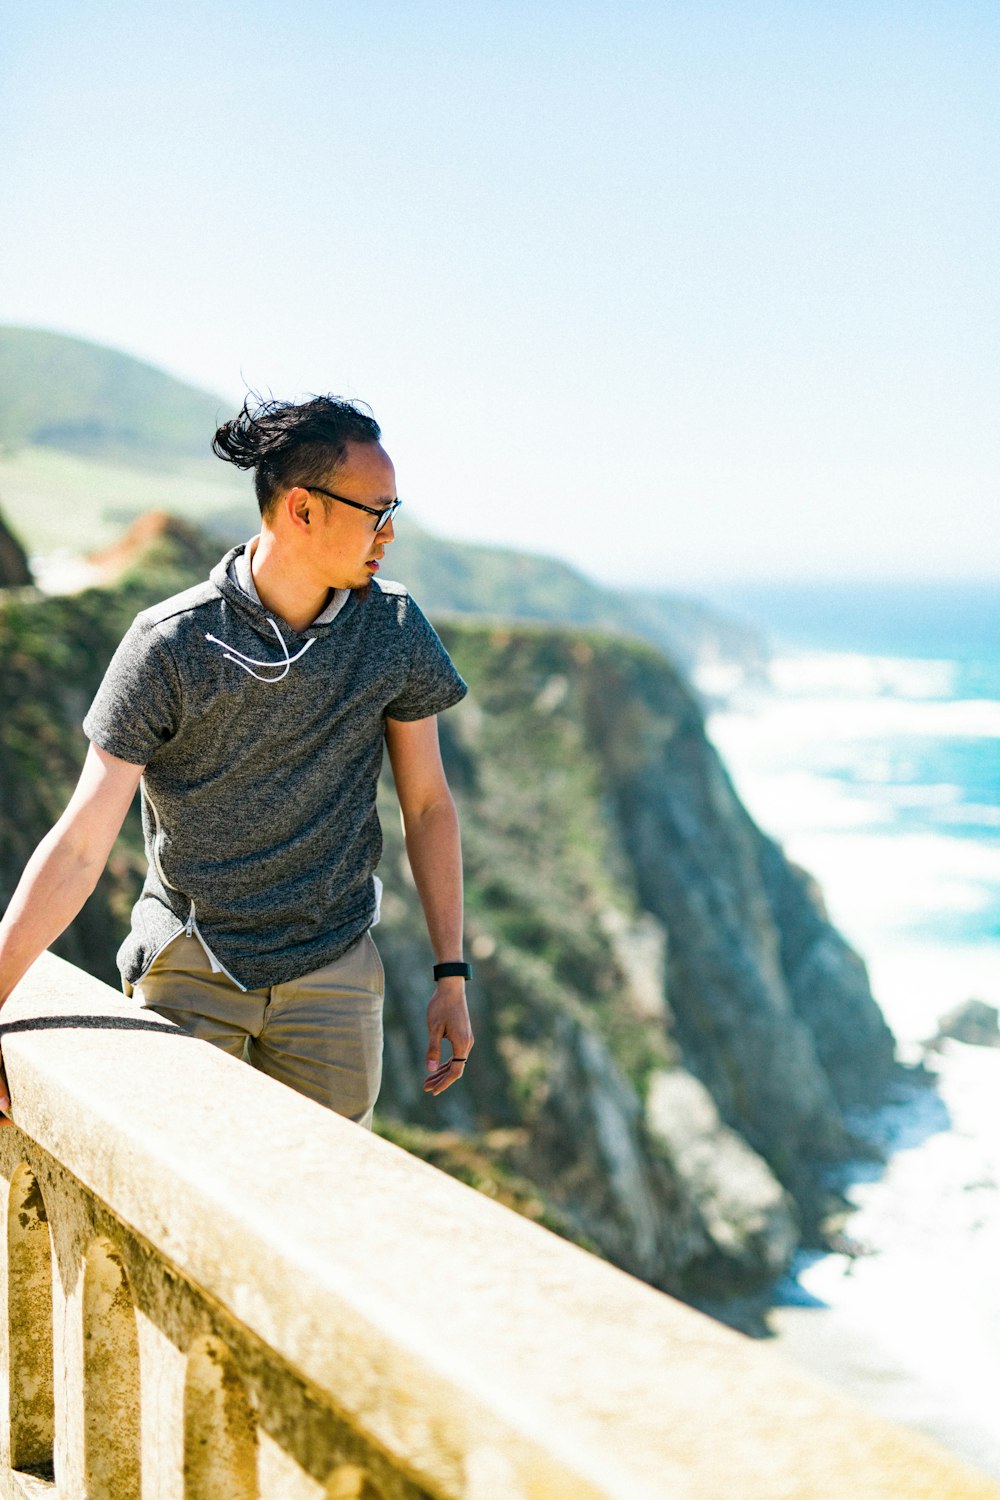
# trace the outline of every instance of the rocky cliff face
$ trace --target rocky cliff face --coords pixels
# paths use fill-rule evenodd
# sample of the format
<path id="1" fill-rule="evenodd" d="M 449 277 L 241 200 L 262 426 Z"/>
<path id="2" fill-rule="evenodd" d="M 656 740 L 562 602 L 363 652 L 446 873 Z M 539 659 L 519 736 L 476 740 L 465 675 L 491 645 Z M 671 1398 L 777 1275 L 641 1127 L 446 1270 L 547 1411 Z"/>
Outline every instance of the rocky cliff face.
<path id="1" fill-rule="evenodd" d="M 663 1288 L 696 1299 L 756 1286 L 777 1274 L 823 1212 L 823 1167 L 850 1147 L 841 1112 L 846 1103 L 876 1097 L 892 1063 L 892 1041 L 868 989 L 863 966 L 829 925 L 814 886 L 749 819 L 705 734 L 696 698 L 667 660 L 640 642 L 551 628 L 451 622 L 441 632 L 473 691 L 441 720 L 443 752 L 462 815 L 467 872 L 467 944 L 477 971 L 470 993 L 477 1042 L 466 1080 L 434 1101 L 421 1092 L 430 955 L 402 846 L 390 782 L 383 787 L 385 901 L 377 937 L 387 969 L 386 1056 L 379 1126 L 387 1135 Z M 84 752 L 77 725 L 106 661 L 136 608 L 180 585 L 185 566 L 161 536 L 154 581 L 140 570 L 117 588 L 60 600 L 11 600 L 0 609 L 0 648 L 8 665 L 11 708 L 0 728 L 0 771 L 7 794 L 0 819 L 0 888 L 8 895 L 31 846 L 58 813 Z M 58 948 L 107 978 L 139 870 L 138 829 L 131 820 L 98 895 Z"/>
<path id="2" fill-rule="evenodd" d="M 683 681 L 666 661 L 640 649 L 610 647 L 589 675 L 585 713 L 629 856 L 638 899 L 645 910 L 663 923 L 669 940 L 667 991 L 685 1064 L 707 1085 L 726 1123 L 737 1127 L 811 1215 L 819 1206 L 813 1190 L 823 1162 L 843 1154 L 846 1145 L 841 1105 L 876 1098 L 893 1063 L 893 1040 L 870 992 L 863 963 L 829 924 L 815 882 L 787 863 L 779 847 L 761 833 L 743 807 L 713 746 L 707 741 L 700 711 Z"/>

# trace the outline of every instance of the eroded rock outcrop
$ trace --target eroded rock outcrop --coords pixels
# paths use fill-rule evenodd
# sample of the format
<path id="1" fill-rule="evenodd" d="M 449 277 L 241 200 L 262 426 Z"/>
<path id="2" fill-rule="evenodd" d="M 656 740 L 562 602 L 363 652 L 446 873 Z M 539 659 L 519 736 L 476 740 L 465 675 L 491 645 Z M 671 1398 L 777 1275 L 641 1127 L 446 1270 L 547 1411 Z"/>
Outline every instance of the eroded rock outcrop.
<path id="1" fill-rule="evenodd" d="M 970 1045 L 1000 1047 L 1000 1014 L 997 1007 L 978 999 L 969 999 L 950 1010 L 939 1019 L 936 1036 L 930 1044 L 932 1048 L 949 1039 L 957 1040 Z"/>

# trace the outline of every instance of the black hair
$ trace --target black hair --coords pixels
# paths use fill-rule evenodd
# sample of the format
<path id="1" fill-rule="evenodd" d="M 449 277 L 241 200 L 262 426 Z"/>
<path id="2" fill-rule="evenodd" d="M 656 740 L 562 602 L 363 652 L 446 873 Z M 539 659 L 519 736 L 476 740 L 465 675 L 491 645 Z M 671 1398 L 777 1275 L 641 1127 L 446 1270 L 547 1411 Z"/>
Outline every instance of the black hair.
<path id="1" fill-rule="evenodd" d="M 300 404 L 262 398 L 251 392 L 237 417 L 219 427 L 211 444 L 216 455 L 242 469 L 255 469 L 254 486 L 261 514 L 266 514 L 281 491 L 297 484 L 306 486 L 328 482 L 332 471 L 345 457 L 347 442 L 378 443 L 382 432 L 370 409 L 363 404 L 330 396 L 315 396 Z"/>

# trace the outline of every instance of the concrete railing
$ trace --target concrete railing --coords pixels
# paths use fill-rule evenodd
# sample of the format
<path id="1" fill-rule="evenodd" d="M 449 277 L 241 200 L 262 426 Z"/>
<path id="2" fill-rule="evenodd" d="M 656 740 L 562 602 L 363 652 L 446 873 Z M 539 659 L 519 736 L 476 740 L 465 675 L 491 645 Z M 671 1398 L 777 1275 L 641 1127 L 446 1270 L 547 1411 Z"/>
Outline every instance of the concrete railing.
<path id="1" fill-rule="evenodd" d="M 1000 1497 L 1000 1488 L 915 1435 L 877 1420 L 782 1363 L 773 1353 L 693 1312 L 215 1050 L 143 1016 L 109 989 L 47 955 L 21 985 L 0 1017 L 17 1127 L 0 1131 L 0 1165 L 4 1178 L 7 1308 L 0 1361 L 0 1489 L 5 1497 L 56 1495 L 68 1500 L 411 1500 L 427 1496 L 495 1500 L 644 1500 L 943 1500 Z"/>

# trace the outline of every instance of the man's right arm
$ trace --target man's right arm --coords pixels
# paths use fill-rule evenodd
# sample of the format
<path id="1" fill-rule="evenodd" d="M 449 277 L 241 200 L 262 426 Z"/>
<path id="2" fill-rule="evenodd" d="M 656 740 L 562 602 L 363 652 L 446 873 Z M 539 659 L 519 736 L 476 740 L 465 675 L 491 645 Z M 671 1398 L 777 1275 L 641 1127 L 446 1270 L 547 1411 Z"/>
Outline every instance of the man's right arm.
<path id="1" fill-rule="evenodd" d="M 63 815 L 34 851 L 0 925 L 0 1007 L 35 959 L 60 935 L 76 916 L 96 886 L 135 793 L 144 768 L 111 755 L 91 744 L 77 787 Z M 9 1106 L 4 1087 L 0 1087 L 0 1113 Z"/>

